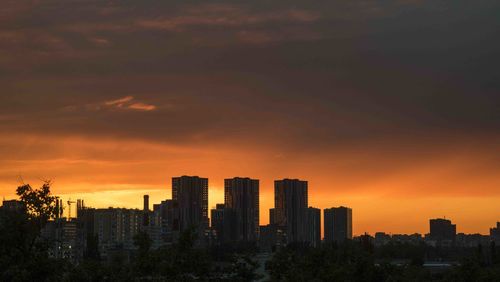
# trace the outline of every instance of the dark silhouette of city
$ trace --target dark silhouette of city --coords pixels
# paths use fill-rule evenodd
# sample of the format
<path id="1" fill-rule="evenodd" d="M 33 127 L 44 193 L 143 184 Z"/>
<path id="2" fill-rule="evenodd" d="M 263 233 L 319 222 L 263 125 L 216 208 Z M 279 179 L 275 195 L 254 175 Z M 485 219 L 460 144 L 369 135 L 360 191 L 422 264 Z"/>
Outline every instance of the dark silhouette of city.
<path id="1" fill-rule="evenodd" d="M 2 0 L 0 8 L 0 281 L 156 281 L 459 282 L 500 282 L 500 0 L 86 0 Z"/>
<path id="2" fill-rule="evenodd" d="M 372 236 L 368 234 L 353 237 L 353 209 L 343 206 L 324 209 L 323 240 L 321 234 L 321 210 L 308 205 L 308 181 L 293 179 L 275 180 L 275 207 L 270 210 L 270 221 L 268 225 L 259 226 L 259 180 L 239 177 L 225 179 L 224 201 L 211 210 L 210 225 L 208 215 L 208 179 L 195 176 L 172 177 L 172 199 L 166 199 L 150 208 L 149 195 L 143 195 L 143 209 L 113 208 L 94 208 L 86 206 L 83 199 L 66 202 L 50 193 L 51 182 L 47 181 L 38 189 L 25 184 L 17 188 L 18 200 L 4 200 L 0 210 L 0 237 L 2 269 L 0 278 L 5 281 L 61 280 L 76 281 L 124 281 L 129 280 L 192 281 L 311 281 L 388 281 L 393 278 L 399 281 L 433 281 L 475 281 L 478 277 L 492 282 L 499 278 L 500 222 L 486 235 L 456 233 L 456 226 L 448 219 L 429 219 L 429 234 L 389 234 L 378 232 Z M 76 215 L 71 213 L 71 206 L 76 203 Z M 69 209 L 67 218 L 62 215 L 65 208 Z"/>

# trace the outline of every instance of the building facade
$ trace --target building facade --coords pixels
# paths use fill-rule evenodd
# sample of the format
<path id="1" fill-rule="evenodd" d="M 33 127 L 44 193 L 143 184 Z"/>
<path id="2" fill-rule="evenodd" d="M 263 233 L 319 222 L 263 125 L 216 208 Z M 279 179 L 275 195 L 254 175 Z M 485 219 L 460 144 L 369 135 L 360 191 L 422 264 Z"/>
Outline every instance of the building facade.
<path id="1" fill-rule="evenodd" d="M 451 222 L 450 220 L 446 219 L 436 218 L 438 219 L 430 219 L 429 223 L 430 225 L 430 231 L 429 235 L 432 239 L 440 241 L 443 240 L 454 240 L 456 236 L 456 225 Z"/>
<path id="2" fill-rule="evenodd" d="M 500 222 L 497 222 L 496 225 L 496 227 L 492 228 L 490 228 L 490 239 L 496 243 L 496 245 L 499 245 L 500 247 Z"/>
<path id="3" fill-rule="evenodd" d="M 298 242 L 307 242 L 308 238 L 307 231 L 307 219 L 308 197 L 308 182 L 296 179 L 275 180 L 275 197 L 274 220 L 276 225 L 284 231 L 287 243 Z"/>
<path id="4" fill-rule="evenodd" d="M 196 228 L 202 234 L 208 227 L 208 178 L 201 178 L 197 176 L 182 176 L 172 178 L 172 200 L 177 201 L 179 212 L 179 228 L 181 232 L 189 228 Z"/>
<path id="5" fill-rule="evenodd" d="M 141 227 L 143 226 L 143 211 L 136 209 L 112 208 L 105 209 L 95 209 L 94 214 L 94 231 L 98 238 L 100 255 L 106 258 L 109 251 L 116 249 L 130 250 L 135 248 L 133 241 L 134 236 L 141 231 Z"/>
<path id="6" fill-rule="evenodd" d="M 321 210 L 317 208 L 311 207 L 310 206 L 307 210 L 307 233 L 308 237 L 307 240 L 309 243 L 311 247 L 319 247 L 321 244 Z"/>
<path id="7" fill-rule="evenodd" d="M 233 238 L 234 241 L 244 241 L 249 242 L 258 240 L 259 228 L 259 180 L 247 178 L 237 178 L 225 179 L 224 200 L 224 207 L 235 216 L 231 226 Z"/>
<path id="8" fill-rule="evenodd" d="M 228 243 L 235 240 L 235 234 L 236 230 L 235 226 L 236 220 L 234 210 L 226 208 L 224 204 L 217 204 L 215 209 L 211 209 L 211 227 L 214 232 L 215 238 L 217 243 L 220 244 Z"/>
<path id="9" fill-rule="evenodd" d="M 352 209 L 345 207 L 335 207 L 328 209 L 324 209 L 324 240 L 327 242 L 342 242 L 348 239 L 352 239 Z"/>

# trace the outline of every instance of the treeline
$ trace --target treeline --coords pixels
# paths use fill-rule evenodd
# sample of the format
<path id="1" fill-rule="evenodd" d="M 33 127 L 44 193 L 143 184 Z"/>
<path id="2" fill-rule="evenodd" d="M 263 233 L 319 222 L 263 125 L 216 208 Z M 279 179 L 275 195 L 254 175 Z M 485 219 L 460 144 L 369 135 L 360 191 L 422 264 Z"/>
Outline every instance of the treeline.
<path id="1" fill-rule="evenodd" d="M 365 239 L 359 242 L 349 241 L 339 245 L 333 244 L 325 244 L 320 248 L 310 248 L 299 244 L 291 245 L 276 252 L 272 259 L 267 263 L 266 267 L 271 277 L 271 281 L 423 281 L 442 281 L 459 282 L 500 281 L 500 262 L 498 258 L 500 254 L 500 249 L 492 244 L 487 251 L 483 247 L 458 249 L 457 248 L 443 249 L 423 245 L 400 244 L 389 244 L 375 249 L 372 244 Z M 456 265 L 440 268 L 425 267 L 423 262 L 427 260 L 456 260 Z"/>
<path id="2" fill-rule="evenodd" d="M 65 281 L 253 281 L 258 278 L 255 272 L 257 265 L 250 258 L 250 253 L 236 253 L 219 248 L 205 249 L 193 247 L 196 240 L 196 231 L 187 231 L 182 233 L 178 243 L 167 247 L 163 247 L 156 250 L 151 249 L 151 241 L 147 233 L 140 233 L 133 238 L 137 249 L 131 257 L 118 253 L 112 255 L 105 263 L 97 258 L 85 258 L 83 262 L 77 266 L 67 265 L 68 269 L 62 273 L 56 278 Z"/>

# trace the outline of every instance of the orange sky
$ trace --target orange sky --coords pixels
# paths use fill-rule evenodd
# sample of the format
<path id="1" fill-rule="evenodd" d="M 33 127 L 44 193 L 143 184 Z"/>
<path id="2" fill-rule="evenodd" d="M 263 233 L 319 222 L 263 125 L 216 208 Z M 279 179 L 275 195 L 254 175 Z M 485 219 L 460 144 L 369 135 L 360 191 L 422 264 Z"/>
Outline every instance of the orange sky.
<path id="1" fill-rule="evenodd" d="M 13 198 L 20 174 L 28 184 L 40 185 L 42 179 L 53 179 L 53 192 L 65 198 L 83 198 L 89 206 L 141 207 L 143 193 L 150 193 L 153 204 L 170 197 L 171 177 L 183 175 L 197 175 L 209 178 L 210 207 L 223 201 L 222 189 L 223 179 L 237 176 L 261 179 L 261 224 L 268 223 L 268 210 L 273 204 L 273 179 L 298 178 L 309 181 L 309 205 L 321 208 L 346 205 L 353 208 L 355 234 L 380 231 L 397 233 L 428 232 L 428 218 L 447 216 L 455 222 L 459 232 L 486 234 L 500 218 L 500 72 L 499 1 L 392 1 L 215 1 L 79 1 L 53 0 L 49 1 L 3 1 L 0 16 L 0 195 Z"/>
<path id="2" fill-rule="evenodd" d="M 492 155 L 493 144 L 487 139 L 481 143 L 468 140 L 447 144 L 439 144 L 436 139 L 428 140 L 436 145 L 414 144 L 409 151 L 398 149 L 388 142 L 382 142 L 368 147 L 352 144 L 338 151 L 324 152 L 305 151 L 292 153 L 270 148 L 234 148 L 229 144 L 220 147 L 178 146 L 134 140 L 89 139 L 78 137 L 4 136 L 0 145 L 11 150 L 0 163 L 2 170 L 0 186 L 0 194 L 11 199 L 18 184 L 17 176 L 22 175 L 25 182 L 40 185 L 40 179 L 54 179 L 53 192 L 65 199 L 83 198 L 88 206 L 101 207 L 142 207 L 142 194 L 150 194 L 152 204 L 171 197 L 171 177 L 182 175 L 199 175 L 209 178 L 209 207 L 223 202 L 223 179 L 235 176 L 246 176 L 261 179 L 261 224 L 268 223 L 268 209 L 273 206 L 273 180 L 287 177 L 309 180 L 309 205 L 323 209 L 334 206 L 345 205 L 353 208 L 355 234 L 382 231 L 394 233 L 428 232 L 428 218 L 447 216 L 457 224 L 459 232 L 487 234 L 490 227 L 500 220 L 498 160 L 498 155 Z M 401 145 L 409 140 L 397 140 Z"/>

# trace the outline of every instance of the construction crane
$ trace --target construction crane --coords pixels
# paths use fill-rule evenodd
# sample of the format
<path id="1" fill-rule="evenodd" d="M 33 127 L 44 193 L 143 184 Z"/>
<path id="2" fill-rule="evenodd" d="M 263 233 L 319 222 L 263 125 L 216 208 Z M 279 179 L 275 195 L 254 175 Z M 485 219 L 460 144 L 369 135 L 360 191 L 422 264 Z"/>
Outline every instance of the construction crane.
<path id="1" fill-rule="evenodd" d="M 74 204 L 75 202 L 76 201 L 71 201 L 71 200 L 70 198 L 67 202 L 69 211 L 68 219 L 71 219 L 71 204 Z"/>

